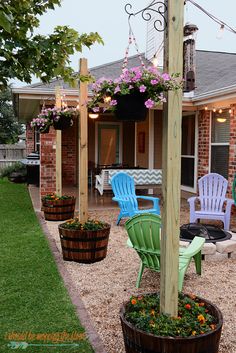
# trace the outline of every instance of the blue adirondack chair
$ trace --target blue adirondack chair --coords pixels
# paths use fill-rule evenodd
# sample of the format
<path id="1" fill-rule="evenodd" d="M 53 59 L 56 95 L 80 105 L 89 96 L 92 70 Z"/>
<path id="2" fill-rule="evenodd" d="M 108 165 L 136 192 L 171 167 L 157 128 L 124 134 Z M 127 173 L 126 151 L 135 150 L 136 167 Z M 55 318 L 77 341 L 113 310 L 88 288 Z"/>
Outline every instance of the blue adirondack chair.
<path id="1" fill-rule="evenodd" d="M 136 196 L 135 191 L 135 187 L 134 178 L 130 176 L 123 172 L 121 172 L 116 174 L 116 175 L 112 177 L 111 182 L 112 190 L 114 194 L 113 200 L 118 202 L 120 208 L 120 212 L 116 224 L 118 225 L 123 217 L 131 217 L 137 214 L 148 213 L 152 213 L 160 215 L 159 198 L 147 196 Z M 138 199 L 148 200 L 153 202 L 153 207 L 150 209 L 139 209 L 138 203 Z"/>
<path id="2" fill-rule="evenodd" d="M 222 175 L 215 173 L 209 173 L 198 180 L 199 197 L 192 197 L 188 199 L 190 206 L 190 223 L 194 223 L 199 219 L 206 219 L 221 220 L 224 224 L 224 229 L 229 231 L 230 222 L 231 208 L 234 202 L 232 199 L 226 198 L 226 194 L 227 190 L 228 182 Z M 197 209 L 195 202 L 198 199 L 200 202 L 200 209 Z"/>

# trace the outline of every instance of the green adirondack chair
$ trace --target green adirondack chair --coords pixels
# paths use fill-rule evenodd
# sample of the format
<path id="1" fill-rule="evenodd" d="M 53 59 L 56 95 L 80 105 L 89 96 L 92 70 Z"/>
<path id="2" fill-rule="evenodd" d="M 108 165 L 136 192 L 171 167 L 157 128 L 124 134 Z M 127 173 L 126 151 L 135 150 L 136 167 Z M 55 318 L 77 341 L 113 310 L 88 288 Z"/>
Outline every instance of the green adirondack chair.
<path id="1" fill-rule="evenodd" d="M 159 215 L 151 214 L 140 214 L 142 215 L 137 215 L 129 219 L 125 224 L 125 228 L 127 231 L 129 238 L 127 242 L 127 245 L 135 249 L 140 257 L 141 262 L 136 284 L 136 287 L 139 288 L 144 268 L 149 268 L 160 273 L 160 259 L 161 255 L 160 244 L 161 218 Z M 188 248 L 180 248 L 179 253 L 179 269 L 178 290 L 181 291 L 183 284 L 184 276 L 190 263 L 192 258 L 194 258 L 196 270 L 197 274 L 201 275 L 201 250 L 206 239 L 199 237 L 195 237 Z"/>

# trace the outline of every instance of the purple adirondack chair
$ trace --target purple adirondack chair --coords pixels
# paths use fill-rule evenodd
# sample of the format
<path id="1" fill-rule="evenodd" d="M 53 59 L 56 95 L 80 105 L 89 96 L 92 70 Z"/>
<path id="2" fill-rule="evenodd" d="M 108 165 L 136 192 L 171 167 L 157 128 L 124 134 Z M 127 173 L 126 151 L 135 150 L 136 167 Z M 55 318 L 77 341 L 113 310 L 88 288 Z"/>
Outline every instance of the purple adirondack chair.
<path id="1" fill-rule="evenodd" d="M 210 173 L 198 179 L 199 196 L 189 198 L 188 201 L 190 205 L 190 223 L 194 223 L 199 219 L 207 219 L 220 220 L 223 222 L 225 230 L 229 230 L 230 222 L 231 208 L 234 202 L 232 199 L 226 198 L 226 194 L 227 190 L 228 182 L 223 176 L 216 173 Z M 195 201 L 200 200 L 200 210 L 196 209 Z"/>

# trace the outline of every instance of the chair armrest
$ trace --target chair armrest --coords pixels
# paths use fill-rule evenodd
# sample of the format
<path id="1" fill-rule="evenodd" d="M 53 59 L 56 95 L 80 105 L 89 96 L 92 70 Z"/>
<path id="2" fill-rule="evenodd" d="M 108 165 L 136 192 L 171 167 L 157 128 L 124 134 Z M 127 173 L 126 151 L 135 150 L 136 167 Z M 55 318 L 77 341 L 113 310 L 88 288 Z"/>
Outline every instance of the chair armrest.
<path id="1" fill-rule="evenodd" d="M 133 246 L 129 238 L 128 237 L 127 243 L 126 243 L 128 247 L 133 248 Z"/>
<path id="2" fill-rule="evenodd" d="M 198 199 L 200 198 L 197 196 L 193 196 L 195 197 L 191 197 L 187 199 L 187 202 L 189 202 L 189 204 L 194 204 L 194 202 Z"/>
<path id="3" fill-rule="evenodd" d="M 140 199 L 149 200 L 153 202 L 153 208 L 155 208 L 159 213 L 160 214 L 159 198 L 155 197 L 147 196 L 136 196 L 137 199 Z"/>
<path id="4" fill-rule="evenodd" d="M 136 198 L 139 198 L 148 200 L 152 201 L 157 200 L 159 201 L 159 198 L 150 196 L 136 196 Z"/>
<path id="5" fill-rule="evenodd" d="M 226 203 L 226 213 L 231 211 L 232 204 L 233 206 L 234 204 L 234 200 L 229 198 L 227 198 L 225 199 Z"/>

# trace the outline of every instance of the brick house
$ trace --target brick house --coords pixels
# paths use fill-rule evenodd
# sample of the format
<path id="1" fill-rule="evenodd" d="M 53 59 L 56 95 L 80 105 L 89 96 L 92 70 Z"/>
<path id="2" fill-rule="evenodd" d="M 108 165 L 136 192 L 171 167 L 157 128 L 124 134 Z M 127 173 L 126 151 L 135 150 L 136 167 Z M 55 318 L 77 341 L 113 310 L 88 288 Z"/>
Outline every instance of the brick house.
<path id="1" fill-rule="evenodd" d="M 236 54 L 196 50 L 196 88 L 192 96 L 183 95 L 182 145 L 181 160 L 182 165 L 181 178 L 182 191 L 197 192 L 197 179 L 210 172 L 216 172 L 226 177 L 229 181 L 229 195 L 231 195 L 233 177 L 236 172 L 236 81 L 235 77 L 236 67 Z M 111 113 L 102 115 L 96 120 L 88 119 L 88 141 L 89 145 L 88 156 L 89 163 L 88 167 L 91 172 L 98 165 L 122 164 L 131 167 L 136 166 L 161 169 L 162 165 L 162 106 L 157 109 L 149 110 L 145 121 L 139 122 L 117 121 Z M 39 134 L 33 131 L 29 125 L 30 120 L 38 114 L 43 104 L 50 105 L 55 105 L 55 87 L 61 85 L 68 106 L 76 106 L 78 102 L 78 90 L 69 88 L 65 82 L 55 80 L 47 84 L 40 83 L 13 89 L 14 103 L 20 120 L 27 124 L 26 135 L 26 143 L 27 153 L 36 150 L 40 150 L 40 191 L 42 195 L 55 191 L 56 170 L 55 151 L 55 131 L 51 126 L 49 134 Z M 62 131 L 62 179 L 63 185 L 77 186 L 77 146 L 78 142 L 77 129 L 77 121 L 75 120 L 73 126 L 66 130 Z M 89 71 L 97 78 L 104 77 L 114 78 L 120 75 L 123 59 L 93 68 Z M 129 66 L 132 67 L 141 65 L 137 55 L 129 58 Z"/>

